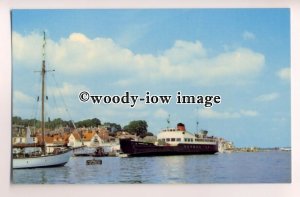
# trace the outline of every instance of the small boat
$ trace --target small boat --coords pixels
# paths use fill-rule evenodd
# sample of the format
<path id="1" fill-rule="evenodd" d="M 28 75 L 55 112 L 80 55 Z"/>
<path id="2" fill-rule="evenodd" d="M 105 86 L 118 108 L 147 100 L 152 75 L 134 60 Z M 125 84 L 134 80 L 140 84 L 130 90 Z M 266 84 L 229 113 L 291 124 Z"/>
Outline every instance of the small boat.
<path id="1" fill-rule="evenodd" d="M 74 149 L 73 154 L 74 152 L 73 156 L 78 157 L 88 156 L 92 156 L 96 151 L 96 148 L 94 147 L 81 146 L 83 147 L 78 147 Z"/>
<path id="2" fill-rule="evenodd" d="M 88 157 L 86 156 L 101 157 L 106 156 L 102 147 L 91 147 L 83 146 L 81 147 L 75 148 L 73 152 L 73 156 L 78 157 Z"/>
<path id="3" fill-rule="evenodd" d="M 86 165 L 101 165 L 102 164 L 102 160 L 96 160 L 95 158 L 91 160 L 86 160 Z"/>
<path id="4" fill-rule="evenodd" d="M 291 148 L 289 147 L 283 147 L 278 149 L 281 151 L 291 151 Z"/>
<path id="5" fill-rule="evenodd" d="M 129 156 L 128 155 L 124 153 L 117 153 L 116 156 L 121 158 L 125 158 Z"/>
<path id="6" fill-rule="evenodd" d="M 176 155 L 185 155 L 208 154 L 214 154 L 218 152 L 218 144 L 217 139 L 213 137 L 207 136 L 207 131 L 204 131 L 198 134 L 193 134 L 185 130 L 185 125 L 181 123 L 177 123 L 177 128 L 168 128 L 163 130 L 158 134 L 156 143 L 144 142 L 138 141 L 131 139 L 120 139 L 120 143 L 121 151 L 125 154 L 132 157 L 145 156 L 153 156 Z"/>
<path id="7" fill-rule="evenodd" d="M 45 106 L 44 101 L 45 103 L 45 77 L 47 70 L 46 71 L 45 52 L 46 40 L 44 31 L 43 57 L 41 74 L 42 76 L 42 85 L 41 108 L 41 122 L 42 140 L 39 144 L 33 143 L 18 145 L 13 145 L 12 149 L 22 149 L 17 153 L 13 155 L 12 165 L 13 169 L 36 168 L 55 167 L 60 166 L 64 166 L 69 160 L 72 154 L 72 149 L 66 148 L 67 147 L 61 148 L 57 148 L 54 152 L 50 153 L 46 153 L 45 132 L 45 122 L 44 118 L 45 114 L 44 110 Z M 26 153 L 25 149 L 31 147 L 40 147 L 41 151 L 35 152 L 29 153 L 31 154 Z"/>
<path id="8" fill-rule="evenodd" d="M 94 157 L 101 157 L 105 156 L 105 155 L 104 151 L 102 147 L 97 147 L 95 151 L 92 155 Z"/>

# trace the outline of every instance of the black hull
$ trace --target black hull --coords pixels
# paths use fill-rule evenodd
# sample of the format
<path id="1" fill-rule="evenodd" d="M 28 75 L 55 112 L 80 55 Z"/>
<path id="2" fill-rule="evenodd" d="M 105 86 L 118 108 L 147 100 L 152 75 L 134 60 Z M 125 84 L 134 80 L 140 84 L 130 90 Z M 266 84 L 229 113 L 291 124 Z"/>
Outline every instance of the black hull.
<path id="1" fill-rule="evenodd" d="M 133 141 L 129 139 L 120 139 L 120 145 L 121 151 L 129 156 L 135 156 L 133 157 L 144 156 L 159 156 L 180 155 L 188 155 L 209 154 L 214 154 L 219 151 L 218 150 L 218 145 L 216 144 L 179 144 L 176 146 L 157 146 L 152 143 L 149 143 Z"/>
<path id="2" fill-rule="evenodd" d="M 41 166 L 31 167 L 17 168 L 13 170 L 27 169 L 43 168 L 51 168 L 60 167 L 64 166 L 67 162 L 64 162 L 64 163 L 52 165 L 46 166 Z"/>

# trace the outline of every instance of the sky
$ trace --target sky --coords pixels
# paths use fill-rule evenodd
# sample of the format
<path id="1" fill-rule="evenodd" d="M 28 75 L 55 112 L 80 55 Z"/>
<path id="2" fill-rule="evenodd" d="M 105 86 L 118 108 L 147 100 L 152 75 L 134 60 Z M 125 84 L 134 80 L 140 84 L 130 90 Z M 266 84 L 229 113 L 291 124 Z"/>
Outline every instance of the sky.
<path id="1" fill-rule="evenodd" d="M 134 120 L 147 120 L 148 130 L 155 134 L 165 127 L 175 127 L 178 122 L 184 122 L 188 131 L 193 133 L 201 129 L 208 130 L 209 134 L 231 140 L 238 147 L 248 146 L 271 147 L 291 146 L 290 49 L 290 9 L 96 9 L 92 10 L 12 10 L 13 97 L 13 115 L 25 118 L 39 118 L 39 104 L 35 101 L 40 92 L 40 73 L 42 58 L 42 32 L 46 30 L 46 65 L 48 70 L 56 70 L 48 73 L 46 79 L 47 89 L 46 116 L 51 119 L 58 118 L 77 121 L 89 118 L 98 118 L 103 122 L 115 122 L 123 126 Z M 170 104 L 145 104 L 139 101 L 133 109 L 127 104 L 97 104 L 79 102 L 78 93 L 84 90 L 96 95 L 123 95 L 127 91 L 135 95 L 145 96 L 147 91 L 154 95 L 173 95 Z M 176 104 L 175 99 L 178 90 L 185 95 L 221 95 L 222 102 L 206 109 L 202 104 Z M 170 125 L 166 122 L 170 114 Z"/>

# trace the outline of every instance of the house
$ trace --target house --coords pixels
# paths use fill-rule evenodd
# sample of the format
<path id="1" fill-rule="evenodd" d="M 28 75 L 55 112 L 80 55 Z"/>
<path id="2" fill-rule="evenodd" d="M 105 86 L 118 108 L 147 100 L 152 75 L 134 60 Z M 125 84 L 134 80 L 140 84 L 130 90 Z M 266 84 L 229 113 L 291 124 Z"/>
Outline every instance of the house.
<path id="1" fill-rule="evenodd" d="M 13 133 L 12 144 L 16 144 L 31 143 L 37 143 L 37 139 L 35 135 L 32 135 L 32 133 L 29 127 L 24 128 L 26 127 L 17 126 L 13 126 Z"/>
<path id="2" fill-rule="evenodd" d="M 70 137 L 66 134 L 57 134 L 55 135 L 46 135 L 44 136 L 44 140 L 46 148 L 46 150 L 48 153 L 52 153 L 53 152 L 55 148 L 59 147 L 63 147 L 67 146 L 68 142 L 68 137 Z M 38 143 L 41 143 L 42 141 L 42 135 L 38 135 L 37 138 Z"/>
<path id="3" fill-rule="evenodd" d="M 68 144 L 66 144 L 70 147 L 74 147 L 72 148 L 77 147 L 81 147 L 83 144 L 81 137 L 79 133 L 75 131 L 76 132 L 72 132 L 69 137 L 68 140 Z"/>
<path id="4" fill-rule="evenodd" d="M 104 142 L 103 141 L 97 133 L 98 132 L 92 131 L 87 131 L 83 133 L 82 142 L 83 140 L 83 145 L 87 146 L 88 147 L 95 147 L 102 146 L 100 145 Z"/>
<path id="5" fill-rule="evenodd" d="M 17 137 L 13 137 L 12 141 L 13 140 L 12 142 L 13 144 L 26 143 L 26 137 L 20 136 L 15 136 Z"/>
<path id="6" fill-rule="evenodd" d="M 101 127 L 103 128 L 98 128 L 96 132 L 97 132 L 99 136 L 103 141 L 108 142 L 109 140 L 109 136 L 110 138 L 109 134 L 109 130 L 107 128 Z"/>
<path id="7" fill-rule="evenodd" d="M 53 138 L 53 145 L 56 146 L 67 146 L 68 142 L 69 135 L 65 133 L 63 134 L 57 134 L 52 136 Z"/>
<path id="8" fill-rule="evenodd" d="M 116 137 L 119 139 L 129 138 L 134 139 L 138 138 L 137 137 L 136 135 L 133 135 L 125 131 L 120 131 L 116 133 Z"/>

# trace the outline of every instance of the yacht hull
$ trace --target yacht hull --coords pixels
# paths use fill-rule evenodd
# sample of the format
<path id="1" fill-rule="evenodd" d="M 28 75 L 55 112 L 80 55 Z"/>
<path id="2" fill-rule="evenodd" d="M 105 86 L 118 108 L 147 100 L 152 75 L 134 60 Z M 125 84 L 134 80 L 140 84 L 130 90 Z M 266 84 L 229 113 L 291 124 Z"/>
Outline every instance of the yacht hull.
<path id="1" fill-rule="evenodd" d="M 66 152 L 58 153 L 60 154 L 51 155 L 39 156 L 37 157 L 13 158 L 13 164 L 12 162 L 13 168 L 13 169 L 17 169 L 36 168 L 42 168 L 53 167 L 64 166 L 69 160 L 69 159 L 72 155 L 72 150 L 67 150 Z"/>

